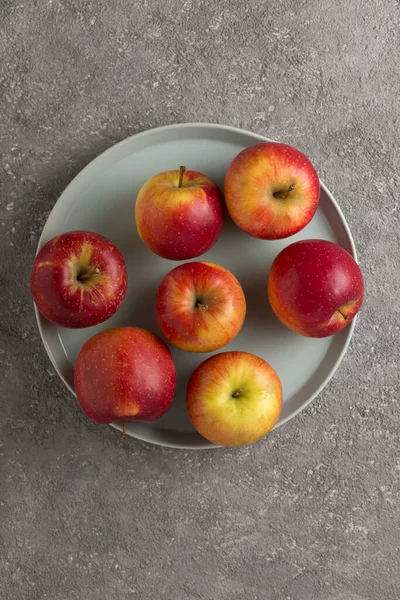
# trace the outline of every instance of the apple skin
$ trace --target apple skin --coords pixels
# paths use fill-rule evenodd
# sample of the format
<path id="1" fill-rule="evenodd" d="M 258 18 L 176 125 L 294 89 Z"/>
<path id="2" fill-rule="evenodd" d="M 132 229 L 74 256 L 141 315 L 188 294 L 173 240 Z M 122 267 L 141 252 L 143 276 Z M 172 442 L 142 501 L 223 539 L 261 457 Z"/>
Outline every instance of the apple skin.
<path id="1" fill-rule="evenodd" d="M 183 174 L 182 187 L 179 187 L 180 170 L 172 170 L 155 175 L 144 184 L 140 190 L 136 199 L 135 212 L 136 225 L 139 235 L 148 248 L 161 257 L 173 260 L 185 260 L 197 257 L 209 250 L 217 242 L 222 230 L 224 211 L 221 194 L 216 184 L 206 176 L 195 171 L 187 170 Z"/>
<path id="2" fill-rule="evenodd" d="M 97 423 L 109 423 L 120 420 L 141 420 L 152 421 L 161 417 L 171 405 L 176 391 L 176 370 L 170 351 L 164 342 L 156 335 L 146 330 L 133 327 L 117 327 L 100 332 L 88 340 L 80 350 L 75 367 L 75 391 L 82 410 L 91 419 Z"/>
<path id="3" fill-rule="evenodd" d="M 220 265 L 204 262 L 190 262 L 177 267 L 166 275 L 159 286 L 156 296 L 156 317 L 158 325 L 167 341 L 180 349 L 191 352 L 208 352 L 221 348 L 230 342 L 239 332 L 243 324 L 246 312 L 246 303 L 244 294 L 240 284 L 232 273 Z"/>
<path id="4" fill-rule="evenodd" d="M 127 273 L 124 258 L 118 249 L 106 238 L 98 234 L 86 231 L 71 231 L 55 237 L 44 245 L 35 258 L 31 274 L 30 284 L 32 296 L 39 310 L 49 321 L 66 328 L 82 328 L 92 326 L 107 320 L 117 311 L 125 296 L 127 287 Z"/>
<path id="5" fill-rule="evenodd" d="M 298 232 L 308 224 L 316 212 L 320 195 L 320 185 L 318 175 L 307 157 L 296 149 L 288 145 L 272 142 L 265 142 L 247 148 L 236 156 L 229 166 L 225 177 L 224 188 L 225 201 L 229 214 L 238 227 L 254 237 L 267 240 L 273 240 L 285 238 Z"/>
<path id="6" fill-rule="evenodd" d="M 186 396 L 188 415 L 193 425 L 202 436 L 215 444 L 225 446 L 244 446 L 255 442 L 268 434 L 278 421 L 282 408 L 282 388 L 278 375 L 267 362 L 257 356 L 246 352 L 233 351 L 220 353 L 210 357 L 195 370 L 188 383 Z"/>
<path id="7" fill-rule="evenodd" d="M 359 266 L 350 254 L 335 243 L 319 239 L 297 241 L 283 249 L 273 261 L 268 278 L 268 295 L 271 306 L 278 319 L 290 329 L 304 336 L 320 338 L 335 334 L 351 322 L 362 305 L 364 294 L 363 277 Z"/>

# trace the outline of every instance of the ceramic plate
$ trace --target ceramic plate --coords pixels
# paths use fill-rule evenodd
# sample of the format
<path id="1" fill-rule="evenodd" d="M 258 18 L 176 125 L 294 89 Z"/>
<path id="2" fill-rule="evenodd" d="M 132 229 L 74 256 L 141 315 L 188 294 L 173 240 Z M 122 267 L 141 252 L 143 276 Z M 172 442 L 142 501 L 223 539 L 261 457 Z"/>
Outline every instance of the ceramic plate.
<path id="1" fill-rule="evenodd" d="M 112 147 L 89 164 L 70 184 L 56 203 L 42 232 L 38 248 L 56 235 L 69 230 L 82 229 L 104 234 L 121 250 L 127 263 L 129 282 L 127 296 L 121 308 L 110 320 L 97 326 L 81 330 L 62 329 L 48 322 L 36 311 L 39 328 L 45 348 L 56 370 L 68 388 L 73 392 L 73 369 L 78 352 L 86 340 L 103 329 L 123 325 L 133 325 L 159 333 L 154 317 L 154 298 L 159 283 L 164 275 L 179 263 L 160 258 L 147 249 L 137 234 L 134 219 L 135 198 L 142 184 L 153 175 L 164 170 L 177 169 L 183 163 L 190 169 L 204 172 L 222 188 L 226 167 L 243 148 L 267 140 L 260 135 L 229 127 L 211 124 L 180 124 L 153 129 L 136 135 Z M 269 306 L 266 294 L 266 282 L 271 263 L 281 249 L 299 239 L 322 238 L 336 242 L 357 258 L 352 236 L 338 205 L 322 183 L 321 196 L 318 211 L 309 225 L 298 234 L 285 240 L 271 242 L 254 239 L 240 231 L 227 216 L 221 238 L 201 259 L 218 263 L 232 271 L 242 284 L 247 302 L 247 315 L 243 329 L 231 344 L 222 350 L 242 350 L 256 354 L 268 361 L 280 376 L 284 395 L 284 404 L 278 427 L 295 416 L 311 402 L 329 381 L 343 358 L 354 329 L 354 321 L 334 337 L 319 339 L 304 338 L 288 330 L 277 320 Z M 193 429 L 188 419 L 185 406 L 185 393 L 187 382 L 192 372 L 209 354 L 190 354 L 171 347 L 178 374 L 178 386 L 175 401 L 163 418 L 155 422 L 128 422 L 127 433 L 135 438 L 160 445 L 182 448 L 205 448 L 214 447 Z"/>

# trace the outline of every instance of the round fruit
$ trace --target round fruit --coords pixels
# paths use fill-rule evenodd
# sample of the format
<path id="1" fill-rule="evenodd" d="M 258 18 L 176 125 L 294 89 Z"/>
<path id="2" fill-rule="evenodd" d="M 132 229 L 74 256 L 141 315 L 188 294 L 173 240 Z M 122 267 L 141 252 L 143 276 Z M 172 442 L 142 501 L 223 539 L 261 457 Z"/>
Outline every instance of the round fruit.
<path id="1" fill-rule="evenodd" d="M 119 327 L 103 331 L 89 339 L 84 345 L 79 353 L 75 368 L 75 391 L 82 410 L 89 418 L 98 423 L 109 423 L 114 421 L 139 420 L 153 421 L 161 417 L 171 405 L 176 389 L 176 370 L 170 351 L 160 338 L 147 330 L 131 327 Z"/>
<path id="2" fill-rule="evenodd" d="M 173 260 L 186 260 L 199 256 L 209 250 L 216 242 L 221 234 L 223 222 L 223 205 L 220 192 L 216 184 L 206 176 L 200 173 L 181 167 L 181 169 L 164 172 L 154 176 L 145 183 L 140 190 L 136 199 L 135 212 L 136 225 L 139 235 L 148 248 L 161 257 Z"/>
<path id="3" fill-rule="evenodd" d="M 40 312 L 50 321 L 60 326 L 70 328 L 80 328 L 92 326 L 107 320 L 117 311 L 125 296 L 127 287 L 127 275 L 125 262 L 121 253 L 108 239 L 100 235 L 86 231 L 72 231 L 53 238 L 42 247 L 35 259 L 31 275 L 30 285 L 33 298 Z"/>
<path id="4" fill-rule="evenodd" d="M 166 340 L 180 349 L 192 352 L 208 352 L 218 349 L 227 344 L 238 334 L 243 324 L 246 311 L 246 304 L 244 294 L 239 282 L 231 272 L 217 264 L 202 262 L 192 262 L 178 266 L 165 276 L 160 285 L 156 297 L 156 316 L 158 324 Z"/>
<path id="5" fill-rule="evenodd" d="M 350 323 L 362 305 L 364 293 L 364 285 L 361 270 L 352 256 L 341 247 L 329 241 L 318 239 L 311 239 L 293 243 L 281 251 L 274 260 L 268 278 L 268 297 L 273 310 L 282 323 L 299 334 L 310 337 L 325 337 L 336 333 Z"/>
<path id="6" fill-rule="evenodd" d="M 232 219 L 243 231 L 257 238 L 272 240 L 285 238 L 296 233 L 306 226 L 312 218 L 317 208 L 320 194 L 320 186 L 318 176 L 308 158 L 296 149 L 288 145 L 272 142 L 267 142 L 248 147 L 237 155 L 228 168 L 225 179 L 224 190 L 225 203 Z"/>
<path id="7" fill-rule="evenodd" d="M 189 381 L 187 389 L 187 406 L 189 417 L 193 425 L 202 436 L 216 444 L 226 446 L 242 446 L 253 443 L 265 436 L 277 424 L 282 408 L 282 389 L 278 375 L 266 361 L 250 353 L 249 352 L 224 352 L 210 357 L 195 370 Z"/>

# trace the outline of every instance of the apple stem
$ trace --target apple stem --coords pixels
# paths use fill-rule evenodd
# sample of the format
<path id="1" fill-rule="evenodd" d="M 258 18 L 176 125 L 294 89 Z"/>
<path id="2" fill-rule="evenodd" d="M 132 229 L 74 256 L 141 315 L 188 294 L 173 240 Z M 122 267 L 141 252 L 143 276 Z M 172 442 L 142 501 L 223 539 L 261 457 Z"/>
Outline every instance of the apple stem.
<path id="1" fill-rule="evenodd" d="M 121 438 L 123 440 L 125 440 L 127 436 L 126 431 L 126 421 L 123 421 L 122 425 L 122 429 Z"/>
<path id="2" fill-rule="evenodd" d="M 337 309 L 337 313 L 338 311 L 340 315 L 341 313 L 341 315 L 346 321 L 349 317 L 349 315 L 345 314 L 339 309 Z"/>
<path id="3" fill-rule="evenodd" d="M 243 389 L 238 389 L 240 390 L 235 391 L 232 395 L 233 398 L 237 398 L 241 396 L 243 393 Z"/>
<path id="4" fill-rule="evenodd" d="M 289 188 L 288 190 L 284 190 L 275 192 L 273 194 L 274 198 L 285 199 L 288 194 L 295 188 L 295 184 L 292 184 Z"/>
<path id="5" fill-rule="evenodd" d="M 97 268 L 96 268 L 91 271 L 86 272 L 81 274 L 77 276 L 78 281 L 83 281 L 89 278 L 94 274 L 99 274 L 100 272 L 101 271 Z"/>
<path id="6" fill-rule="evenodd" d="M 92 275 L 89 273 L 84 273 L 80 275 L 76 278 L 80 281 L 83 281 L 89 278 Z"/>
<path id="7" fill-rule="evenodd" d="M 186 169 L 186 166 L 180 166 L 180 171 L 178 187 L 180 188 L 182 187 L 183 179 L 184 174 Z"/>
<path id="8" fill-rule="evenodd" d="M 201 303 L 203 302 L 197 301 L 195 305 L 195 308 L 201 310 L 208 310 L 208 305 Z"/>

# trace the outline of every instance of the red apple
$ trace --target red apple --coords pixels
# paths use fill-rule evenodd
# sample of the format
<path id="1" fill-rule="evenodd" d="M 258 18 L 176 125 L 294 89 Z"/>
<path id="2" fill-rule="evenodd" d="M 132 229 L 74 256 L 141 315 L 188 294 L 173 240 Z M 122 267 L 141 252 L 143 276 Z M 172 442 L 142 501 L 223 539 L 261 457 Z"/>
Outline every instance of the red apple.
<path id="1" fill-rule="evenodd" d="M 265 436 L 277 424 L 282 408 L 282 389 L 278 375 L 266 361 L 250 353 L 249 352 L 224 352 L 210 357 L 195 370 L 189 381 L 187 389 L 187 406 L 189 417 L 193 425 L 203 437 L 216 444 L 226 446 L 242 446 L 253 443 Z"/>
<path id="2" fill-rule="evenodd" d="M 298 232 L 307 225 L 315 213 L 319 202 L 320 188 L 318 176 L 311 163 L 301 152 L 291 146 L 273 142 L 265 142 L 247 148 L 237 155 L 228 168 L 225 179 L 224 188 L 225 203 L 232 219 L 243 231 L 257 238 L 272 240 L 285 238 Z"/>
<path id="3" fill-rule="evenodd" d="M 79 353 L 75 368 L 75 391 L 82 409 L 89 418 L 98 423 L 109 423 L 114 421 L 139 420 L 153 421 L 161 417 L 171 405 L 176 389 L 176 370 L 170 351 L 160 338 L 147 330 L 131 327 L 119 327 L 102 331 L 88 340 Z"/>
<path id="4" fill-rule="evenodd" d="M 153 252 L 166 259 L 183 260 L 194 258 L 208 251 L 217 241 L 221 233 L 223 221 L 223 205 L 220 192 L 216 184 L 203 174 L 181 167 L 180 170 L 172 170 L 155 175 L 144 184 L 138 194 L 135 207 L 135 215 L 137 228 L 139 235 L 144 242 Z"/>
<path id="5" fill-rule="evenodd" d="M 268 277 L 268 297 L 273 310 L 282 323 L 299 334 L 310 337 L 324 337 L 334 334 L 344 328 L 354 317 L 362 305 L 364 293 L 363 277 L 359 266 L 350 254 L 338 245 L 326 240 L 312 239 L 295 242 L 283 249 L 274 260 Z"/>
<path id="6" fill-rule="evenodd" d="M 158 325 L 167 341 L 181 349 L 192 352 L 208 352 L 218 349 L 227 344 L 237 335 L 243 324 L 246 311 L 246 304 L 244 294 L 239 282 L 231 272 L 217 264 L 202 262 L 192 262 L 178 266 L 165 276 L 160 285 L 156 297 L 156 316 Z"/>
<path id="7" fill-rule="evenodd" d="M 100 235 L 86 231 L 72 231 L 53 238 L 42 247 L 35 259 L 31 275 L 30 285 L 33 298 L 40 312 L 50 321 L 64 327 L 73 328 L 80 328 L 92 326 L 102 322 L 111 317 L 118 309 L 124 298 L 127 287 L 127 275 L 125 263 L 122 254 L 108 239 Z"/>

